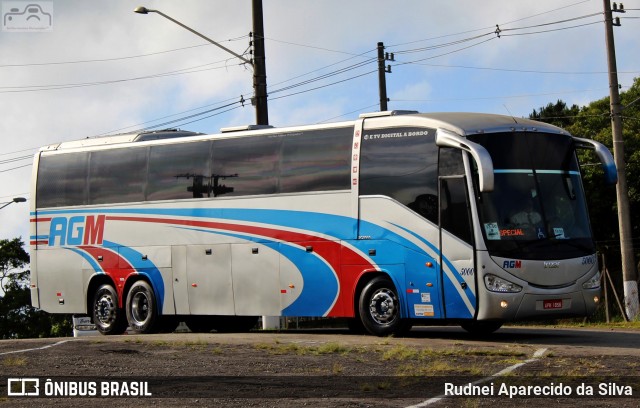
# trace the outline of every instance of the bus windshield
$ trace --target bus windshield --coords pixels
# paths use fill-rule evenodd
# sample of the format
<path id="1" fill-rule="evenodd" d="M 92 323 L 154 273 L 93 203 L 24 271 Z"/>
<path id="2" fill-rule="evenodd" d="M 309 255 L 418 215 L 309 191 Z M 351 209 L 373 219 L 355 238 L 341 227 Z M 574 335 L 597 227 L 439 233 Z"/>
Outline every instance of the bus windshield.
<path id="1" fill-rule="evenodd" d="M 574 258 L 593 254 L 595 249 L 591 234 L 580 174 L 572 138 L 566 135 L 535 133 L 474 134 L 469 139 L 487 148 L 493 160 L 495 182 L 494 191 L 481 193 L 478 199 L 478 206 L 481 228 L 487 247 L 491 255 L 500 257 L 537 260 Z"/>

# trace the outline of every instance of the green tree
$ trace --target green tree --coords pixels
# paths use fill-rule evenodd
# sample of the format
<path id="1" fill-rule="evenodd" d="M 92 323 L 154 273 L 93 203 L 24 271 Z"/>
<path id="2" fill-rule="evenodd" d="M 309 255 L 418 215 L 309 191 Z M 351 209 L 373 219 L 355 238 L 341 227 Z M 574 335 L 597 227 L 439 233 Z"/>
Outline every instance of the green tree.
<path id="1" fill-rule="evenodd" d="M 20 338 L 66 336 L 71 335 L 71 320 L 69 315 L 50 315 L 31 306 L 29 284 L 29 270 L 25 269 L 29 262 L 29 255 L 24 249 L 24 244 L 19 237 L 12 240 L 0 239 L 0 281 L 2 285 L 2 295 L 0 299 L 0 337 L 5 339 L 12 338 Z"/>
<path id="2" fill-rule="evenodd" d="M 558 99 L 556 103 L 550 103 L 543 107 L 539 108 L 538 112 L 535 108 L 529 118 L 532 119 L 541 121 L 552 124 L 559 127 L 565 128 L 573 124 L 580 110 L 580 108 L 575 104 L 570 107 L 567 107 L 566 103 Z"/>

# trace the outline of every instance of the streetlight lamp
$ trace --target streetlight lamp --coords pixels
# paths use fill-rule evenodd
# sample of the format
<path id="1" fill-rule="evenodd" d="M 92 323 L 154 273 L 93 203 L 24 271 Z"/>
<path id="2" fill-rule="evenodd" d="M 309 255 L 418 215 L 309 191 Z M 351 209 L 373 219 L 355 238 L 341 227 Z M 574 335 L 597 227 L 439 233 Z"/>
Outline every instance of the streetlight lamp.
<path id="1" fill-rule="evenodd" d="M 0 206 L 0 209 L 2 209 L 13 203 L 19 203 L 26 202 L 26 198 L 22 197 L 16 197 L 12 199 L 12 201 L 7 202 Z"/>
<path id="2" fill-rule="evenodd" d="M 254 33 L 254 39 L 256 46 L 256 51 L 254 61 L 249 60 L 229 49 L 171 17 L 158 10 L 151 9 L 141 6 L 134 9 L 135 13 L 141 14 L 156 13 L 182 27 L 212 44 L 220 48 L 253 67 L 254 71 L 253 79 L 256 113 L 256 124 L 261 125 L 268 125 L 267 93 L 266 92 L 266 70 L 264 62 L 264 47 L 257 48 L 258 43 L 263 44 L 262 13 L 261 0 L 258 1 L 254 0 L 254 27 L 258 24 L 257 19 L 259 17 L 259 24 L 260 32 Z M 259 14 L 256 12 L 257 7 Z"/>

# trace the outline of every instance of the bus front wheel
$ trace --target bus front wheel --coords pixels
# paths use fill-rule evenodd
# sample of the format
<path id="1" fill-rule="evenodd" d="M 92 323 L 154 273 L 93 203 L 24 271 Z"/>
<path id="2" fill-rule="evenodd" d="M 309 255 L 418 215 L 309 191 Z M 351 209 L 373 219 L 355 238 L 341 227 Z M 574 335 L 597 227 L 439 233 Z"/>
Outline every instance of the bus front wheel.
<path id="1" fill-rule="evenodd" d="M 386 336 L 394 334 L 399 334 L 404 331 L 405 325 L 400 316 L 400 302 L 394 285 L 387 277 L 378 277 L 371 280 L 361 292 L 359 300 L 359 313 L 362 324 L 369 333 L 379 336 Z"/>
<path id="2" fill-rule="evenodd" d="M 133 284 L 128 293 L 126 303 L 126 314 L 129 325 L 134 332 L 141 334 L 154 333 L 159 319 L 157 308 L 156 299 L 152 288 L 145 280 L 140 280 Z"/>
<path id="3" fill-rule="evenodd" d="M 104 335 L 116 335 L 124 333 L 127 326 L 127 322 L 124 310 L 118 307 L 118 296 L 116 291 L 111 284 L 104 284 L 98 288 L 93 299 L 93 308 L 92 313 L 93 321 L 98 331 Z"/>

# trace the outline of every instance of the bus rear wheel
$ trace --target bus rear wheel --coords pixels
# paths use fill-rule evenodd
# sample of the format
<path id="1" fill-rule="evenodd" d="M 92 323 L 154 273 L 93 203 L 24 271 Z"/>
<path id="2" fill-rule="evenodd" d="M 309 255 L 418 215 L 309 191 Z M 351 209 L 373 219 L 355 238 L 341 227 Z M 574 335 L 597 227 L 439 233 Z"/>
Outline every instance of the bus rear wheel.
<path id="1" fill-rule="evenodd" d="M 117 293 L 113 286 L 109 284 L 104 284 L 98 288 L 93 299 L 92 317 L 98 331 L 104 335 L 116 335 L 124 333 L 127 326 L 127 322 L 124 310 L 118 307 L 119 300 Z"/>
<path id="2" fill-rule="evenodd" d="M 145 280 L 140 280 L 133 284 L 128 293 L 126 303 L 126 314 L 129 325 L 134 332 L 141 334 L 154 333 L 157 328 L 159 320 L 157 309 L 156 299 L 152 288 Z"/>
<path id="3" fill-rule="evenodd" d="M 400 313 L 400 302 L 394 285 L 387 277 L 378 277 L 371 280 L 361 292 L 359 300 L 359 313 L 361 321 L 365 329 L 370 333 L 379 336 L 386 336 L 394 334 L 400 334 L 406 330 L 406 324 L 402 321 Z"/>

